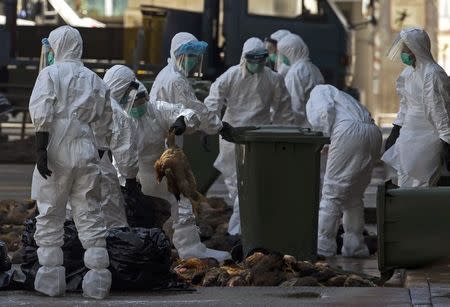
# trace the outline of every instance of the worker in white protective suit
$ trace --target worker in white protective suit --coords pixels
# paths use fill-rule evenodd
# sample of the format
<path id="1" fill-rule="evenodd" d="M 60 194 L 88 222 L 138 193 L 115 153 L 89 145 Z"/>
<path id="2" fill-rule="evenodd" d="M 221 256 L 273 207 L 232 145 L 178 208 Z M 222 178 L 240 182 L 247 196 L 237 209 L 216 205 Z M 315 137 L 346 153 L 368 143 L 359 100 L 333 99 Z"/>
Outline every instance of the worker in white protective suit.
<path id="1" fill-rule="evenodd" d="M 152 102 L 160 100 L 165 102 L 182 104 L 185 107 L 194 110 L 201 121 L 200 130 L 210 134 L 214 133 L 222 127 L 220 119 L 215 115 L 211 116 L 204 104 L 196 98 L 195 92 L 188 79 L 189 76 L 194 76 L 200 74 L 201 70 L 203 55 L 206 50 L 207 46 L 205 42 L 197 40 L 192 34 L 185 32 L 180 32 L 174 36 L 171 42 L 170 57 L 166 66 L 157 76 L 150 92 L 150 101 Z M 182 145 L 179 138 L 176 143 Z"/>
<path id="2" fill-rule="evenodd" d="M 267 66 L 273 70 L 281 74 L 285 77 L 287 72 L 289 68 L 287 64 L 287 58 L 279 56 L 278 49 L 278 44 L 283 38 L 291 33 L 291 32 L 285 29 L 280 29 L 271 34 L 270 37 L 265 38 L 265 46 L 269 53 L 267 60 Z"/>
<path id="3" fill-rule="evenodd" d="M 440 168 L 443 156 L 448 170 L 450 167 L 450 85 L 448 77 L 443 68 L 438 65 L 432 57 L 430 40 L 427 33 L 423 29 L 415 28 L 401 30 L 389 53 L 390 58 L 400 58 L 407 66 L 402 72 L 397 80 L 397 92 L 400 98 L 400 109 L 397 115 L 392 132 L 386 142 L 386 151 L 381 159 L 388 165 L 388 177 L 395 184 L 401 187 L 420 187 L 433 185 L 438 181 L 440 174 Z"/>
<path id="4" fill-rule="evenodd" d="M 295 120 L 294 124 L 300 126 L 310 128 L 310 125 L 306 117 L 306 105 L 311 91 L 316 85 L 324 83 L 324 78 L 319 70 L 311 61 L 309 57 L 309 49 L 300 36 L 291 33 L 285 36 L 282 40 L 278 42 L 278 51 L 279 57 L 287 59 L 287 64 L 290 68 L 285 77 L 285 83 L 291 97 L 292 104 Z"/>
<path id="5" fill-rule="evenodd" d="M 337 251 L 336 237 L 342 214 L 344 229 L 342 255 L 346 257 L 369 257 L 369 251 L 364 241 L 363 233 L 364 227 L 364 215 L 363 194 L 371 179 L 372 170 L 375 164 L 380 157 L 382 138 L 380 130 L 375 124 L 369 112 L 354 98 L 330 85 L 318 85 L 311 91 L 310 98 L 306 106 L 307 117 L 314 128 L 323 132 L 330 137 L 330 143 L 320 205 L 319 218 L 318 245 L 318 254 L 328 257 L 335 255 Z"/>
<path id="6" fill-rule="evenodd" d="M 193 110 L 200 123 L 198 129 L 209 134 L 215 133 L 222 128 L 222 123 L 219 117 L 214 114 L 209 113 L 205 105 L 196 98 L 194 90 L 187 78 L 201 71 L 202 57 L 208 45 L 204 42 L 198 41 L 191 33 L 181 32 L 173 37 L 170 50 L 171 56 L 168 60 L 168 64 L 157 76 L 150 92 L 149 113 L 151 120 L 156 121 L 154 115 L 162 111 L 168 114 L 161 119 L 167 120 L 159 124 L 161 128 L 167 128 L 169 118 L 173 120 L 177 112 L 181 110 L 179 106 L 171 110 L 164 111 L 165 107 L 161 107 L 160 111 L 150 111 L 157 105 L 165 105 L 163 101 L 181 105 L 185 108 Z M 202 258 L 213 257 L 220 261 L 231 257 L 229 253 L 206 248 L 201 242 L 192 209 L 192 203 L 182 195 L 178 205 L 178 220 L 173 225 L 174 232 L 173 243 L 181 258 L 196 257 Z M 167 195 L 167 191 L 161 187 L 157 187 L 156 179 L 153 174 L 153 164 L 163 151 L 161 147 L 155 147 L 151 150 L 144 149 L 141 165 L 151 159 L 152 163 L 152 169 L 144 169 L 140 167 L 139 175 L 143 188 L 144 194 L 153 195 L 154 190 L 160 190 L 161 195 Z M 166 130 L 156 135 L 154 141 L 162 145 L 166 134 Z M 177 145 L 182 146 L 182 137 L 177 139 Z M 142 137 L 145 135 L 143 131 Z"/>
<path id="7" fill-rule="evenodd" d="M 74 221 L 78 231 L 79 238 L 86 251 L 84 255 L 84 263 L 89 270 L 84 277 L 82 285 L 84 296 L 103 299 L 109 292 L 111 281 L 111 274 L 108 269 L 109 259 L 105 241 L 106 229 L 100 208 L 100 177 L 99 160 L 94 133 L 100 137 L 110 134 L 109 128 L 112 117 L 109 99 L 109 92 L 105 84 L 96 74 L 84 67 L 81 61 L 82 51 L 82 38 L 77 30 L 68 26 L 62 26 L 52 31 L 48 39 L 54 58 L 54 64 L 47 67 L 40 72 L 37 79 L 30 98 L 29 110 L 36 131 L 37 147 L 37 165 L 33 173 L 32 186 L 32 198 L 36 200 L 39 213 L 36 219 L 36 231 L 34 237 L 38 246 L 37 255 L 41 266 L 37 272 L 34 285 L 36 290 L 50 296 L 63 295 L 66 288 L 62 246 L 64 242 L 64 225 L 67 201 L 71 201 Z M 92 124 L 99 120 L 104 122 L 98 126 L 106 129 L 93 131 Z"/>
<path id="8" fill-rule="evenodd" d="M 244 43 L 240 64 L 231 67 L 212 84 L 209 95 L 204 101 L 210 112 L 220 115 L 223 105 L 226 109 L 223 120 L 233 126 L 267 125 L 274 124 L 288 125 L 293 123 L 293 116 L 290 98 L 282 76 L 274 72 L 264 65 L 268 55 L 262 41 L 257 38 L 250 38 Z M 230 198 L 233 203 L 233 212 L 229 224 L 228 232 L 233 235 L 240 233 L 240 221 L 235 154 L 235 144 L 221 138 L 220 143 L 220 154 L 213 165 L 223 174 Z M 224 130 L 230 125 L 224 125 L 221 131 L 222 136 L 229 133 Z M 271 107 L 273 111 L 272 117 L 270 113 Z"/>
<path id="9" fill-rule="evenodd" d="M 110 89 L 111 104 L 113 112 L 113 128 L 111 140 L 107 145 L 111 154 L 104 154 L 100 163 L 102 174 L 101 182 L 102 192 L 102 211 L 108 228 L 120 227 L 124 227 L 128 226 L 125 210 L 125 203 L 119 183 L 117 168 L 124 179 L 124 184 L 129 191 L 137 195 L 140 192 L 138 186 L 136 179 L 138 171 L 137 132 L 137 124 L 132 115 L 132 108 L 139 86 L 135 79 L 135 74 L 128 67 L 121 65 L 115 65 L 106 72 L 103 79 Z M 115 160 L 113 165 L 111 157 Z"/>

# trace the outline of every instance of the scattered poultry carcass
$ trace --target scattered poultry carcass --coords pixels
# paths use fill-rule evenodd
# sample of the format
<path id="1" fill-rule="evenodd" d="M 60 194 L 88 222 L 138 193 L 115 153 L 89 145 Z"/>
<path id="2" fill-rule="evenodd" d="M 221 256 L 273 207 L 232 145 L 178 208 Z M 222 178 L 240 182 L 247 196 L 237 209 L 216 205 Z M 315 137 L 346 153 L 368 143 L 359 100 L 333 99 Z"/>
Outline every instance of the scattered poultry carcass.
<path id="1" fill-rule="evenodd" d="M 173 133 L 169 133 L 167 137 L 167 147 L 168 147 L 154 165 L 157 175 L 157 180 L 159 184 L 165 176 L 167 179 L 167 185 L 168 189 L 175 197 L 179 202 L 181 194 L 189 199 L 193 206 L 194 215 L 198 216 L 200 208 L 200 203 L 206 201 L 206 199 L 202 194 L 198 192 L 196 181 L 187 158 L 182 149 L 175 144 L 175 136 Z"/>
<path id="2" fill-rule="evenodd" d="M 4 200 L 0 202 L 0 224 L 5 225 L 5 224 L 20 225 L 24 223 L 26 219 L 34 217 L 36 214 L 36 203 L 33 201 L 18 202 L 13 200 Z"/>

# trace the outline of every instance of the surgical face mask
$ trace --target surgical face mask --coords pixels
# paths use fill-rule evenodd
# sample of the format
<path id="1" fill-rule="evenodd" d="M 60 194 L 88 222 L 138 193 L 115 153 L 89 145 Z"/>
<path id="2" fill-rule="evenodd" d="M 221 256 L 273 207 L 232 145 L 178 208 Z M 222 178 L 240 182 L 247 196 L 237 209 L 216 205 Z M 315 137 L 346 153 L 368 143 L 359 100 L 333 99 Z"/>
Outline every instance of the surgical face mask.
<path id="1" fill-rule="evenodd" d="M 270 55 L 269 53 L 268 60 L 269 62 L 275 64 L 277 63 L 277 54 L 275 53 L 271 53 Z"/>
<path id="2" fill-rule="evenodd" d="M 286 57 L 288 56 L 283 55 L 279 55 L 280 59 L 280 61 L 284 64 L 288 66 L 290 66 L 290 62 L 288 58 Z"/>
<path id="3" fill-rule="evenodd" d="M 142 104 L 144 105 L 134 106 L 132 107 L 129 112 L 130 116 L 137 119 L 141 117 L 146 113 L 147 109 L 147 108 L 146 104 Z"/>
<path id="4" fill-rule="evenodd" d="M 136 97 L 132 108 L 131 108 L 129 113 L 131 117 L 135 118 L 139 118 L 143 116 L 147 111 L 147 107 L 148 95 L 146 92 L 143 91 L 136 94 Z"/>
<path id="5" fill-rule="evenodd" d="M 189 55 L 184 58 L 184 68 L 188 73 L 198 65 L 199 61 L 198 56 L 191 56 Z"/>
<path id="6" fill-rule="evenodd" d="M 403 51 L 400 55 L 401 59 L 403 63 L 409 66 L 412 66 L 414 63 L 414 58 L 411 54 L 404 52 Z"/>
<path id="7" fill-rule="evenodd" d="M 265 64 L 260 62 L 252 63 L 247 62 L 246 65 L 247 70 L 252 74 L 255 74 L 261 72 L 264 68 Z"/>
<path id="8" fill-rule="evenodd" d="M 47 64 L 50 65 L 54 64 L 54 52 L 51 50 L 52 51 L 48 52 L 47 57 Z"/>

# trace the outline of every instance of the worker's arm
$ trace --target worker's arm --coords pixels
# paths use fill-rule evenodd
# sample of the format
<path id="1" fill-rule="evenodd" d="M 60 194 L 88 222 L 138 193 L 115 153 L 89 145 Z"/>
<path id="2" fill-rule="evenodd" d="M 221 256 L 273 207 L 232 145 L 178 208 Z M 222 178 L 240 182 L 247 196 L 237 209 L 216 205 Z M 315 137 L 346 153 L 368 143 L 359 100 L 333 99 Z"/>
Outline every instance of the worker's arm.
<path id="1" fill-rule="evenodd" d="M 294 123 L 294 118 L 292 109 L 291 98 L 281 75 L 276 74 L 277 79 L 275 84 L 273 100 L 272 101 L 273 116 L 272 121 L 273 124 L 286 125 L 290 125 Z"/>
<path id="2" fill-rule="evenodd" d="M 161 127 L 163 127 L 163 130 L 167 131 L 180 116 L 183 116 L 187 129 L 192 131 L 198 129 L 200 125 L 200 119 L 196 112 L 193 110 L 186 108 L 181 104 L 177 104 L 169 103 L 162 101 L 155 101 L 149 104 L 149 108 L 151 108 L 150 112 L 153 112 L 155 118 Z"/>
<path id="3" fill-rule="evenodd" d="M 396 90 L 399 97 L 399 110 L 397 114 L 397 116 L 393 123 L 394 125 L 399 126 L 403 126 L 403 124 L 407 110 L 407 106 L 406 99 L 404 95 L 405 87 L 405 80 L 408 75 L 412 73 L 411 70 L 413 68 L 407 67 L 401 73 L 397 79 L 396 84 Z"/>
<path id="4" fill-rule="evenodd" d="M 36 165 L 37 169 L 43 178 L 46 179 L 51 176 L 52 172 L 48 167 L 47 150 L 48 142 L 49 144 L 51 125 L 54 118 L 54 106 L 56 102 L 56 94 L 54 90 L 55 86 L 49 70 L 42 70 L 37 79 L 30 98 L 29 108 L 31 119 L 34 125 L 36 133 Z"/>
<path id="5" fill-rule="evenodd" d="M 56 102 L 56 98 L 55 87 L 53 79 L 50 72 L 50 68 L 46 68 L 40 72 L 36 81 L 30 98 L 29 107 L 30 116 L 34 126 L 36 132 L 49 132 L 54 118 L 54 106 Z"/>
<path id="6" fill-rule="evenodd" d="M 303 123 L 306 118 L 306 103 L 307 101 L 305 93 L 305 88 L 306 84 L 302 79 L 297 73 L 297 71 L 291 70 L 286 76 L 285 81 L 286 87 L 291 97 L 292 109 L 294 115 L 294 119 L 296 124 Z"/>
<path id="7" fill-rule="evenodd" d="M 96 119 L 91 125 L 95 137 L 97 149 L 101 152 L 107 151 L 109 149 L 112 136 L 113 124 L 113 113 L 111 105 L 110 93 L 109 89 L 105 86 L 102 81 L 100 80 L 102 83 L 97 85 L 98 88 L 94 91 L 96 94 L 93 98 L 96 102 L 95 104 L 97 111 Z"/>
<path id="8" fill-rule="evenodd" d="M 447 75 L 442 71 L 440 72 L 435 72 L 428 74 L 424 77 L 424 92 L 423 97 L 425 105 L 425 110 L 427 117 L 436 129 L 441 140 L 450 145 L 450 86 Z"/>
<path id="9" fill-rule="evenodd" d="M 178 80 L 172 83 L 173 89 L 170 91 L 177 93 L 176 98 L 172 103 L 178 103 L 182 104 L 185 108 L 190 109 L 194 111 L 198 117 L 200 121 L 200 125 L 199 129 L 209 134 L 214 134 L 222 128 L 221 120 L 213 113 L 209 111 L 205 104 L 198 100 L 195 95 L 194 91 L 190 85 L 187 80 Z"/>
<path id="10" fill-rule="evenodd" d="M 125 177 L 127 179 L 132 179 L 136 178 L 138 171 L 138 159 L 137 136 L 137 123 L 130 117 L 118 106 L 114 107 L 113 118 L 113 131 L 110 145 L 110 149 L 114 158 L 116 166 L 121 176 Z"/>

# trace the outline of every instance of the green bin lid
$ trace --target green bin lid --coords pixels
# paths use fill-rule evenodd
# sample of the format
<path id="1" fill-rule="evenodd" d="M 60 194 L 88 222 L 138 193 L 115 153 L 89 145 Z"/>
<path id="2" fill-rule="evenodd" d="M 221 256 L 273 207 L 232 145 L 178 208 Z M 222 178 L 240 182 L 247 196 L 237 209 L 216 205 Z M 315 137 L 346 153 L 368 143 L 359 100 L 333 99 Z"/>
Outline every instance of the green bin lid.
<path id="1" fill-rule="evenodd" d="M 283 126 L 267 125 L 265 126 L 241 127 L 237 127 L 238 135 L 236 135 L 237 143 L 256 142 L 277 142 L 300 143 L 310 143 L 329 144 L 330 142 L 329 137 L 325 137 L 321 131 L 311 131 L 310 129 L 297 126 Z"/>

